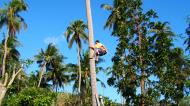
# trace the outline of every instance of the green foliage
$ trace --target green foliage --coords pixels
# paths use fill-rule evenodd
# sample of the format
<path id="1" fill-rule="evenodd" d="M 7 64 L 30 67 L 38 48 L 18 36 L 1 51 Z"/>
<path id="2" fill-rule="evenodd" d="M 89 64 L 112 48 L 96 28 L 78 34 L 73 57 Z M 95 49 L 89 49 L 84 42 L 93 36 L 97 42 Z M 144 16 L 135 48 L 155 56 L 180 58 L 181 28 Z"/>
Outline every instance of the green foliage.
<path id="1" fill-rule="evenodd" d="M 57 104 L 55 105 L 62 106 L 75 106 L 79 104 L 81 102 L 78 102 L 78 95 L 71 94 L 67 93 L 60 93 L 57 95 L 57 99 L 55 103 Z M 117 103 L 114 101 L 113 101 L 107 97 L 103 97 L 104 106 L 121 106 L 121 104 Z M 90 96 L 86 96 L 85 99 L 85 101 L 82 106 L 91 106 L 91 98 Z"/>
<path id="2" fill-rule="evenodd" d="M 38 85 L 38 81 L 39 79 L 37 75 L 33 72 L 32 71 L 28 77 L 27 84 L 26 82 L 27 86 L 32 87 L 36 87 Z"/>
<path id="3" fill-rule="evenodd" d="M 86 94 L 83 95 L 84 98 L 86 95 L 87 94 L 91 94 L 90 91 L 91 87 L 90 89 L 90 68 L 89 63 L 90 61 L 89 56 L 89 52 L 88 50 L 84 52 L 83 53 L 81 57 L 81 70 L 82 68 L 81 72 L 82 70 L 81 77 L 81 92 Z M 69 64 L 68 63 L 67 68 L 71 73 L 71 80 L 74 81 L 73 90 L 74 91 L 76 91 L 78 87 L 78 80 L 77 76 L 78 78 L 77 73 L 78 75 L 77 70 L 78 66 L 75 64 Z M 103 70 L 103 67 L 98 66 L 99 63 L 103 62 L 103 59 L 100 58 L 98 62 L 96 64 L 96 73 L 98 73 Z M 105 87 L 105 84 L 98 78 L 97 77 L 97 81 L 100 82 L 103 87 Z"/>
<path id="4" fill-rule="evenodd" d="M 104 106 L 121 106 L 121 104 L 119 104 L 111 100 L 107 97 L 103 97 Z"/>
<path id="5" fill-rule="evenodd" d="M 171 30 L 167 22 L 157 22 L 153 20 L 158 17 L 155 12 L 151 10 L 144 12 L 142 8 L 142 0 L 114 0 L 113 7 L 105 4 L 101 6 L 105 9 L 111 11 L 111 12 L 104 27 L 112 29 L 112 36 L 118 37 L 118 44 L 116 48 L 116 52 L 114 57 L 112 58 L 113 66 L 109 73 L 111 76 L 107 81 L 110 86 L 113 86 L 118 89 L 118 90 L 126 100 L 126 105 L 139 105 L 144 101 L 146 105 L 152 105 L 159 102 L 160 96 L 163 95 L 166 101 L 171 101 L 175 104 L 178 104 L 179 100 L 184 97 L 184 90 L 188 84 L 188 78 L 190 74 L 188 71 L 190 69 L 189 64 L 189 59 L 185 58 L 182 48 L 175 48 L 173 45 L 173 38 L 175 35 Z M 145 93 L 141 92 L 138 96 L 136 93 L 138 87 L 141 87 L 141 91 L 145 88 Z M 143 81 L 145 83 L 143 86 Z"/>
<path id="6" fill-rule="evenodd" d="M 11 97 L 6 101 L 5 105 L 10 106 L 50 106 L 55 99 L 56 98 L 56 94 L 54 93 L 49 90 L 40 88 L 36 88 L 32 87 L 33 88 L 28 88 L 24 89 L 19 93 L 18 94 Z"/>
<path id="7" fill-rule="evenodd" d="M 173 105 L 186 106 L 190 105 L 189 101 L 190 97 L 183 97 L 190 93 L 190 71 L 190 59 L 185 56 L 183 49 L 174 47 L 173 42 L 173 38 L 175 35 L 170 28 L 167 22 L 154 21 L 158 16 L 153 10 L 143 11 L 142 6 L 142 0 L 113 0 L 113 6 L 103 4 L 102 8 L 111 11 L 104 28 L 112 29 L 112 36 L 117 37 L 118 43 L 114 57 L 112 58 L 113 66 L 109 73 L 111 76 L 107 81 L 109 85 L 115 87 L 122 95 L 125 99 L 126 105 L 140 105 L 144 101 L 145 105 L 158 105 L 159 102 L 164 105 Z M 78 58 L 81 63 L 77 65 L 73 64 L 69 64 L 65 67 L 63 64 L 64 57 L 53 44 L 49 44 L 46 50 L 41 50 L 38 55 L 35 56 L 37 62 L 40 68 L 44 68 L 46 73 L 42 75 L 42 83 L 40 87 L 49 88 L 48 82 L 50 81 L 54 90 L 64 86 L 64 84 L 74 80 L 73 91 L 80 87 L 78 83 L 81 83 L 80 95 L 67 94 L 63 93 L 58 94 L 58 98 L 55 104 L 58 105 L 73 106 L 78 105 L 82 101 L 84 106 L 91 106 L 91 93 L 89 57 L 88 51 L 81 56 L 80 52 L 82 48 L 82 40 L 87 41 L 88 38 L 85 32 L 87 27 L 82 20 L 77 20 L 70 24 L 65 33 L 65 35 L 70 49 L 75 41 L 78 47 Z M 24 20 L 19 13 L 27 10 L 27 6 L 23 0 L 11 0 L 10 3 L 0 10 L 0 28 L 7 26 L 8 36 L 9 34 L 7 45 L 6 70 L 10 79 L 14 69 L 16 70 L 24 64 L 27 67 L 34 62 L 31 60 L 20 60 L 20 54 L 16 47 L 20 45 L 17 39 L 16 35 L 22 27 L 26 27 Z M 55 102 L 56 94 L 48 89 L 34 88 L 38 83 L 40 73 L 33 73 L 27 78 L 26 73 L 22 72 L 15 78 L 15 80 L 8 90 L 5 98 L 4 105 L 13 106 L 48 106 Z M 104 97 L 105 106 L 120 106 L 108 98 Z M 0 60 L 3 59 L 5 37 L 0 45 Z M 144 93 L 137 94 L 137 88 L 146 88 Z M 79 76 L 77 70 L 81 65 L 81 82 L 79 82 Z M 187 50 L 190 48 L 190 40 L 189 36 L 185 42 L 188 45 Z M 104 68 L 96 66 L 96 71 L 97 73 Z M 185 32 L 189 35 L 190 33 L 190 25 Z M 105 87 L 104 83 L 97 78 L 98 81 Z M 161 96 L 163 96 L 163 100 L 159 100 Z M 2 63 L 0 63 L 0 68 L 2 67 Z M 98 62 L 102 62 L 101 58 Z M 142 82 L 146 82 L 143 86 Z"/>
<path id="8" fill-rule="evenodd" d="M 65 58 L 59 51 L 56 47 L 55 45 L 51 44 L 50 43 L 45 51 L 42 48 L 38 55 L 35 55 L 35 58 L 37 62 L 38 63 L 40 68 L 41 68 L 39 73 L 37 74 L 39 75 L 43 72 L 41 71 L 46 71 L 46 73 L 44 73 L 42 80 L 41 87 L 46 87 L 47 83 L 47 82 L 52 81 L 53 88 L 56 88 L 61 87 L 65 84 L 63 83 L 67 83 L 68 79 L 68 77 L 65 73 L 65 69 L 62 63 Z"/>
<path id="9" fill-rule="evenodd" d="M 84 104 L 82 105 L 87 104 L 90 102 L 88 101 L 90 98 L 92 93 L 91 92 L 91 88 L 90 75 L 90 71 L 89 60 L 90 62 L 89 56 L 89 52 L 88 50 L 84 52 L 83 53 L 81 57 L 81 84 L 80 99 L 81 99 L 83 103 Z M 71 74 L 71 79 L 69 80 L 74 81 L 73 90 L 73 92 L 76 92 L 78 87 L 78 84 L 79 82 L 77 68 L 79 67 L 75 64 L 69 64 L 67 65 L 67 69 Z M 97 65 L 102 62 L 103 62 L 103 59 L 100 58 L 98 62 L 96 64 L 96 73 L 97 73 L 103 70 L 103 68 L 98 66 Z M 105 84 L 98 78 L 96 78 L 97 82 L 98 82 L 103 86 L 101 87 L 105 87 Z"/>
<path id="10" fill-rule="evenodd" d="M 20 46 L 20 43 L 16 37 L 9 37 L 7 43 L 7 49 L 6 64 L 6 71 L 9 75 L 10 78 L 11 76 L 13 71 L 11 71 L 15 68 L 18 69 L 16 68 L 20 68 L 15 66 L 21 66 L 22 62 L 20 60 L 20 53 L 17 49 L 18 46 Z M 1 48 L 0 53 L 0 59 L 3 60 L 4 50 L 4 45 L 5 39 L 3 39 L 1 44 L 0 45 L 0 50 Z M 2 67 L 1 65 L 3 64 L 1 60 L 0 65 L 1 63 L 0 67 Z"/>
<path id="11" fill-rule="evenodd" d="M 179 103 L 179 106 L 190 106 L 190 96 L 186 96 L 188 97 L 184 97 Z"/>
<path id="12" fill-rule="evenodd" d="M 6 7 L 2 9 L 0 9 L 0 27 L 1 29 L 4 25 L 7 26 L 8 30 L 7 28 L 9 36 L 15 37 L 16 33 L 16 32 L 20 32 L 21 27 L 22 28 L 26 28 L 27 26 L 25 22 L 23 17 L 18 13 L 20 13 L 27 10 L 27 4 L 23 1 L 25 0 L 13 0 L 7 5 L 6 6 Z"/>
<path id="13" fill-rule="evenodd" d="M 78 103 L 77 102 L 78 97 L 75 95 L 67 93 L 60 93 L 57 95 L 56 106 L 77 106 Z"/>
<path id="14" fill-rule="evenodd" d="M 180 99 L 182 99 L 183 98 L 185 94 L 184 95 L 184 90 L 188 88 L 186 84 L 186 83 L 188 80 L 189 74 L 190 76 L 189 70 L 190 68 L 189 63 L 189 59 L 185 58 L 183 55 L 183 51 L 179 48 L 175 48 L 170 51 L 169 60 L 167 64 L 167 66 L 163 67 L 164 69 L 160 72 L 160 76 L 159 78 L 160 80 L 157 86 L 157 88 L 161 93 L 161 94 L 165 96 L 165 99 L 166 101 L 170 100 L 174 100 L 176 104 L 178 104 Z"/>
<path id="15" fill-rule="evenodd" d="M 120 93 L 125 97 L 127 105 L 131 105 L 134 104 L 139 105 L 139 98 L 142 97 L 149 96 L 147 95 L 142 95 L 144 94 L 138 95 L 136 93 L 137 87 L 145 88 L 145 85 L 142 85 L 141 81 L 148 82 L 150 81 L 149 78 L 151 75 L 151 70 L 152 64 L 153 54 L 151 54 L 152 44 L 150 43 L 150 39 L 151 35 L 149 33 L 151 30 L 151 25 L 155 23 L 151 21 L 151 20 L 157 17 L 156 13 L 152 10 L 150 10 L 144 13 L 141 7 L 142 5 L 142 1 L 140 0 L 114 0 L 113 6 L 112 8 L 107 8 L 105 7 L 109 7 L 105 5 L 102 6 L 106 9 L 110 10 L 111 9 L 111 13 L 106 23 L 105 27 L 113 28 L 112 35 L 117 37 L 119 42 L 117 46 L 115 55 L 112 60 L 114 64 L 110 73 L 111 73 L 112 77 L 108 79 L 108 84 L 117 88 Z"/>

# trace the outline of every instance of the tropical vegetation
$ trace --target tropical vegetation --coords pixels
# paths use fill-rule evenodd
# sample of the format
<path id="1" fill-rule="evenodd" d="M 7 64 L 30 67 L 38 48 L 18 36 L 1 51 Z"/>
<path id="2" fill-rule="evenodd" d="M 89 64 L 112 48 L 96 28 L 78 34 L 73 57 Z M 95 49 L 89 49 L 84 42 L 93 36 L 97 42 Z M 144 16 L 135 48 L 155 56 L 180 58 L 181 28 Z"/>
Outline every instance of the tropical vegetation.
<path id="1" fill-rule="evenodd" d="M 85 0 L 86 6 L 86 18 L 85 22 L 80 19 L 76 20 L 69 24 L 65 31 L 64 35 L 68 44 L 68 48 L 72 49 L 74 42 L 76 47 L 77 65 L 75 61 L 67 64 L 64 60 L 72 57 L 67 57 L 61 52 L 59 47 L 55 44 L 49 43 L 45 49 L 38 47 L 39 51 L 31 58 L 26 59 L 22 59 L 22 55 L 18 49 L 22 44 L 18 38 L 18 36 L 23 28 L 26 29 L 27 25 L 21 13 L 28 11 L 28 6 L 25 0 L 8 0 L 0 9 L 0 30 L 2 38 L 0 45 L 0 106 L 84 106 L 159 106 L 186 106 L 190 105 L 190 59 L 189 55 L 190 47 L 190 25 L 183 29 L 187 36 L 184 42 L 184 48 L 175 45 L 175 39 L 182 39 L 171 29 L 171 25 L 167 21 L 169 20 L 160 21 L 157 13 L 153 10 L 143 10 L 143 0 L 111 0 L 114 2 L 111 5 L 102 3 L 101 7 L 103 11 L 109 11 L 109 14 L 103 27 L 111 32 L 110 36 L 117 39 L 117 45 L 115 49 L 115 53 L 110 61 L 114 64 L 108 67 L 104 67 L 101 63 L 105 63 L 104 58 L 100 58 L 96 63 L 94 58 L 95 54 L 93 49 L 90 48 L 94 46 L 93 22 L 92 18 L 90 0 Z M 97 89 L 97 85 L 101 85 L 102 88 L 106 89 L 109 87 L 116 89 L 123 99 L 122 103 L 112 100 L 108 97 L 100 95 Z M 29 67 L 35 64 L 38 65 L 37 70 L 29 71 Z M 71 92 L 65 92 L 64 89 L 67 85 L 72 86 Z M 97 74 L 104 74 L 107 80 L 101 80 Z"/>

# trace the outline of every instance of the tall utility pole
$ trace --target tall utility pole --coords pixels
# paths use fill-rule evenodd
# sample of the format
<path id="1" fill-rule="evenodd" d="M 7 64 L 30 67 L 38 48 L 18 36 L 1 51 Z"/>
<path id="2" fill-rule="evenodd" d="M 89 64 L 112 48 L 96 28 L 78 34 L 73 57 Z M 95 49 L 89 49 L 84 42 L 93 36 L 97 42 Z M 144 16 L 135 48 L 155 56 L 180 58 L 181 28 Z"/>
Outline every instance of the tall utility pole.
<path id="1" fill-rule="evenodd" d="M 89 51 L 90 56 L 89 54 L 90 58 L 89 56 L 90 60 L 90 67 L 91 81 L 92 97 L 92 106 L 99 106 L 99 101 L 97 87 L 96 78 L 95 63 L 94 55 L 94 51 L 95 50 L 91 49 Z M 86 11 L 88 23 L 88 27 L 89 39 L 89 47 L 93 47 L 94 45 L 93 29 L 92 18 L 91 11 L 90 0 L 86 0 Z"/>

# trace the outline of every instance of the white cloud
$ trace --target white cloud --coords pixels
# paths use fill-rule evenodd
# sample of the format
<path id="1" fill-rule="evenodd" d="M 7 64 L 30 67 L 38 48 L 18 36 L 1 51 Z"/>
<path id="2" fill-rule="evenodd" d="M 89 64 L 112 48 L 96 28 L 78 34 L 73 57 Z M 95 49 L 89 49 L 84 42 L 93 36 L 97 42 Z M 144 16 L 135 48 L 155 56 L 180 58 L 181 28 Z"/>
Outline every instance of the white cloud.
<path id="1" fill-rule="evenodd" d="M 49 36 L 44 39 L 44 43 L 48 44 L 51 43 L 55 45 L 63 41 L 64 39 L 63 35 L 59 35 L 61 36 Z"/>

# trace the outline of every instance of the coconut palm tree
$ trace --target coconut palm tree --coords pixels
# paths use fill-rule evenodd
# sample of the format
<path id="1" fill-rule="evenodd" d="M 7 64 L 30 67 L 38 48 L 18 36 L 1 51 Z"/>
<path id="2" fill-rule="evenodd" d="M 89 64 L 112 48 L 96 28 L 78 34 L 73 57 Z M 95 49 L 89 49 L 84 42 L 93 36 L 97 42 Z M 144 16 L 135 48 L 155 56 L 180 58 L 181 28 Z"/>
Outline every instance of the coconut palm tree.
<path id="1" fill-rule="evenodd" d="M 69 76 L 70 75 L 66 74 L 66 68 L 61 64 L 63 60 L 63 58 L 60 54 L 60 56 L 56 56 L 56 59 L 53 60 L 52 63 L 51 67 L 48 68 L 46 75 L 45 74 L 46 80 L 47 82 L 51 81 L 53 86 L 53 89 L 55 89 L 57 93 L 58 88 L 63 87 L 65 86 L 63 85 L 69 82 Z"/>
<path id="2" fill-rule="evenodd" d="M 172 32 L 170 27 L 169 27 L 167 22 L 161 23 L 163 22 L 156 22 L 151 29 L 150 32 L 154 34 L 153 35 L 150 40 L 151 42 L 151 44 L 155 45 L 155 51 L 158 51 L 153 53 L 155 55 L 155 59 L 154 66 L 158 67 L 158 70 L 161 70 L 162 68 L 167 66 L 167 64 L 171 63 L 169 62 L 169 58 L 168 58 L 171 54 L 171 46 L 173 46 L 172 39 L 172 38 L 175 34 Z M 157 74 L 158 74 L 158 77 L 160 77 L 160 74 L 159 73 L 162 71 L 153 71 Z"/>
<path id="3" fill-rule="evenodd" d="M 80 89 L 81 83 L 80 85 L 81 80 L 80 82 L 81 78 L 81 65 L 80 54 L 82 46 L 82 42 L 81 42 L 82 40 L 86 41 L 88 38 L 85 32 L 85 30 L 87 27 L 84 23 L 84 22 L 80 20 L 76 20 L 78 21 L 74 21 L 73 24 L 72 22 L 70 26 L 68 26 L 66 32 L 65 31 L 65 36 L 67 40 L 68 43 L 69 41 L 69 43 L 68 47 L 71 48 L 74 42 L 75 42 L 77 46 L 78 62 L 78 67 L 79 77 L 78 75 L 79 81 L 78 91 L 80 94 Z"/>
<path id="4" fill-rule="evenodd" d="M 113 34 L 113 36 L 118 34 L 116 33 L 120 33 L 121 28 L 120 30 L 120 28 L 124 26 L 126 19 L 125 21 L 126 17 L 126 1 L 127 3 L 130 1 L 122 0 L 114 0 L 113 2 L 113 6 L 108 4 L 102 4 L 101 6 L 102 8 L 111 12 L 105 24 L 104 28 L 109 28 L 109 29 L 113 28 L 112 36 Z"/>
<path id="5" fill-rule="evenodd" d="M 0 10 L 0 28 L 3 28 L 1 27 L 6 26 L 7 28 L 7 32 L 5 36 L 4 46 L 4 50 L 2 60 L 2 73 L 1 77 L 5 80 L 2 80 L 0 83 L 0 106 L 3 98 L 7 90 L 13 82 L 16 76 L 22 71 L 22 67 L 20 67 L 17 71 L 17 68 L 13 69 L 12 70 L 12 75 L 7 75 L 9 74 L 6 71 L 6 63 L 8 51 L 7 47 L 7 43 L 10 36 L 14 37 L 16 36 L 16 32 L 19 32 L 22 27 L 26 28 L 26 25 L 23 18 L 21 17 L 19 13 L 27 10 L 27 6 L 25 2 L 22 0 L 13 0 L 7 4 L 5 8 L 1 9 Z M 12 76 L 9 81 L 9 79 L 8 76 Z"/>
<path id="6" fill-rule="evenodd" d="M 90 89 L 91 89 L 90 80 L 90 69 L 89 60 L 90 62 L 89 55 L 89 51 L 85 51 L 87 52 L 84 52 L 81 58 L 81 64 L 82 62 L 81 66 L 82 70 L 81 71 L 81 87 L 80 91 L 81 93 L 80 97 L 81 95 L 83 106 L 86 102 L 86 98 L 90 96 L 92 93 Z M 77 78 L 77 74 L 75 70 L 77 70 L 77 68 L 78 66 L 74 64 L 68 64 L 67 67 L 70 71 L 71 73 L 72 71 L 71 80 L 72 81 L 74 81 L 73 90 L 74 93 L 77 90 L 79 81 Z M 96 67 L 96 73 L 100 72 L 100 71 L 104 69 L 101 67 Z M 95 79 L 99 82 L 100 82 L 103 87 L 105 87 L 105 84 L 98 78 Z M 102 62 L 103 62 L 103 59 L 99 58 L 101 59 L 97 62 L 96 66 L 97 65 Z"/>
<path id="7" fill-rule="evenodd" d="M 60 56 L 58 50 L 53 44 L 49 44 L 46 50 L 44 52 L 42 48 L 38 55 L 35 55 L 35 59 L 36 59 L 38 64 L 39 64 L 40 67 L 39 78 L 38 86 L 39 88 L 42 81 L 43 76 L 45 72 L 45 71 L 52 70 L 56 70 L 54 69 L 58 67 L 54 67 L 55 65 L 60 64 L 61 64 L 62 60 L 63 62 L 63 57 L 61 54 Z"/>
<path id="8" fill-rule="evenodd" d="M 2 9 L 0 9 L 0 27 L 1 29 L 4 25 L 7 26 L 7 33 L 5 38 L 4 47 L 3 65 L 2 68 L 2 76 L 4 76 L 5 72 L 5 65 L 7 53 L 7 43 L 8 39 L 11 35 L 13 38 L 16 34 L 16 32 L 19 32 L 22 27 L 26 28 L 26 24 L 24 20 L 19 14 L 19 13 L 27 10 L 27 6 L 23 0 L 12 0 L 6 8 Z"/>
<path id="9" fill-rule="evenodd" d="M 94 57 L 94 50 L 90 49 L 89 54 L 90 54 L 89 58 L 90 56 L 90 71 L 91 79 L 91 83 L 92 89 L 91 87 L 92 91 L 92 106 L 97 106 L 97 103 L 99 106 L 98 94 L 96 80 L 96 76 L 95 65 L 95 61 L 93 55 Z M 89 47 L 93 47 L 94 45 L 93 29 L 92 21 L 91 8 L 90 4 L 90 0 L 86 0 L 86 11 L 88 23 L 88 28 L 89 40 L 88 38 L 89 42 Z"/>
<path id="10" fill-rule="evenodd" d="M 9 38 L 7 42 L 7 50 L 8 48 L 7 53 L 7 61 L 12 61 L 19 62 L 20 54 L 18 50 L 17 51 L 16 47 L 20 46 L 20 42 L 18 41 L 16 37 L 9 37 Z M 5 39 L 3 39 L 1 44 L 0 45 L 0 50 L 1 48 L 0 55 L 0 59 L 4 58 L 3 57 L 4 45 Z M 6 66 L 7 69 L 9 66 Z M 7 63 L 6 65 L 8 65 Z"/>

